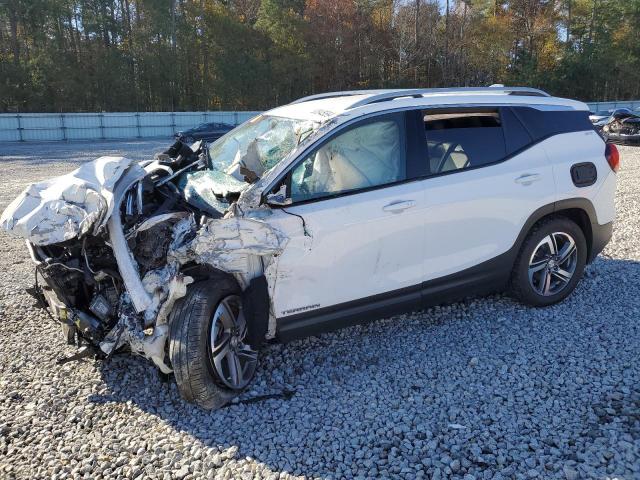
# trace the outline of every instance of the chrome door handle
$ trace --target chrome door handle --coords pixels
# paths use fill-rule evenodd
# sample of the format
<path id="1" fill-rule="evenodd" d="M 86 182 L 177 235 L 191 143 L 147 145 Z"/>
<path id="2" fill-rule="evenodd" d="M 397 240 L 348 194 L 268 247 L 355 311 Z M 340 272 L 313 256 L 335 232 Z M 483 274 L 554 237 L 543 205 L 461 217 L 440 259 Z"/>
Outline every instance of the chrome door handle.
<path id="1" fill-rule="evenodd" d="M 536 181 L 542 180 L 541 179 L 541 175 L 537 174 L 524 174 L 514 180 L 516 181 L 514 182 L 524 185 L 529 185 Z"/>
<path id="2" fill-rule="evenodd" d="M 415 206 L 415 201 L 411 200 L 405 201 L 399 201 L 393 202 L 383 207 L 382 210 L 386 212 L 399 213 L 414 206 Z"/>

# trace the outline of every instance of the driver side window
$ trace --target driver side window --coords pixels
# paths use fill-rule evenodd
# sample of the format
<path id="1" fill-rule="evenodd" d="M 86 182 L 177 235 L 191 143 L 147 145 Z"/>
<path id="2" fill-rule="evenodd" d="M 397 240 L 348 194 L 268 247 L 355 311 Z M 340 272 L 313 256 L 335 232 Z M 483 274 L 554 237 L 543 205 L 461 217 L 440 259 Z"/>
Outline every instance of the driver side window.
<path id="1" fill-rule="evenodd" d="M 393 114 L 351 127 L 331 139 L 318 148 L 291 171 L 291 198 L 294 203 L 308 200 L 321 198 L 401 181 L 406 179 L 405 166 L 404 126 L 403 115 Z"/>

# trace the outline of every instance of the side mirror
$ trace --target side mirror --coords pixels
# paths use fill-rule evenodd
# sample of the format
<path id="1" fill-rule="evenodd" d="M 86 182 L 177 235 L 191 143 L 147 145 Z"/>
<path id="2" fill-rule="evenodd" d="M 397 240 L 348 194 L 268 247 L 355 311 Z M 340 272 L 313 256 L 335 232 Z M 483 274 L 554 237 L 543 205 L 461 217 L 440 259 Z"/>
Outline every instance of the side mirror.
<path id="1" fill-rule="evenodd" d="M 266 196 L 266 203 L 271 206 L 284 206 L 291 205 L 292 202 L 291 198 L 287 198 L 286 185 L 282 184 L 280 188 L 276 193 L 271 193 Z"/>

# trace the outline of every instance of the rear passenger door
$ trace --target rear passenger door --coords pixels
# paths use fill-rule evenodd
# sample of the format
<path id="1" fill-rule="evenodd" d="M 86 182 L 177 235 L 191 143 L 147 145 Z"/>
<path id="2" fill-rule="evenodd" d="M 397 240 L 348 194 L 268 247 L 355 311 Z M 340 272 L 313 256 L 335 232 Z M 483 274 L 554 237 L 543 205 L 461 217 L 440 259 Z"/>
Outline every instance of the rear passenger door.
<path id="1" fill-rule="evenodd" d="M 424 146 L 422 153 L 427 171 L 424 183 L 426 210 L 425 251 L 423 270 L 427 281 L 462 271 L 492 259 L 508 251 L 514 244 L 527 218 L 541 206 L 554 201 L 555 189 L 553 172 L 543 147 L 532 144 L 531 137 L 509 107 L 472 107 L 424 110 L 419 112 L 416 120 L 424 135 Z"/>

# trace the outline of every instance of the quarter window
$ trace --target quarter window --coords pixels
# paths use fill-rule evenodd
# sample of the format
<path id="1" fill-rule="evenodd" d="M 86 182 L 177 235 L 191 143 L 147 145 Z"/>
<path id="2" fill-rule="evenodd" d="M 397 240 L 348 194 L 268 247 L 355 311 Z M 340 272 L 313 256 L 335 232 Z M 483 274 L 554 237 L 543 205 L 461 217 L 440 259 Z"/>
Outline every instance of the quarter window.
<path id="1" fill-rule="evenodd" d="M 429 162 L 429 171 L 431 175 L 485 165 L 497 162 L 506 157 L 506 150 L 501 118 L 498 109 L 462 109 L 458 110 L 445 109 L 423 111 L 424 126 L 427 141 Z"/>
<path id="2" fill-rule="evenodd" d="M 320 147 L 294 168 L 291 174 L 291 197 L 293 202 L 297 202 L 320 198 L 398 182 L 406 179 L 403 115 L 391 115 L 379 120 L 367 122 L 338 135 Z"/>
<path id="3" fill-rule="evenodd" d="M 508 155 L 512 154 L 527 147 L 533 142 L 531 137 L 521 122 L 516 116 L 511 108 L 503 108 L 501 112 L 502 114 L 502 121 L 505 134 L 506 146 Z"/>

